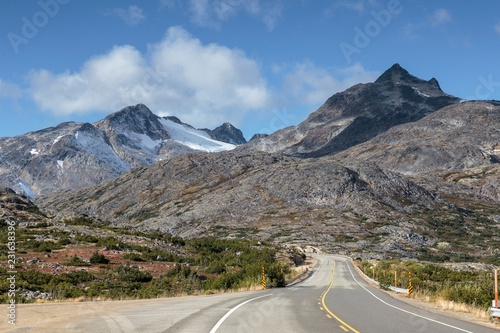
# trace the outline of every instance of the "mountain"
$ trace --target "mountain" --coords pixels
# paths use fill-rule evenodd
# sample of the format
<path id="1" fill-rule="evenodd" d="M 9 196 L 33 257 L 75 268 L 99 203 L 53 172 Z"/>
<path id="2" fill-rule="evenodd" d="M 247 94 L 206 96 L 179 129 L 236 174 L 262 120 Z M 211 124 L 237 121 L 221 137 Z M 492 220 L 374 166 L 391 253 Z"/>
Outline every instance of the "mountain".
<path id="1" fill-rule="evenodd" d="M 452 105 L 445 107 L 418 121 L 397 126 L 374 138 L 337 154 L 335 158 L 372 162 L 384 168 L 418 179 L 422 183 L 432 181 L 429 185 L 439 191 L 444 192 L 455 192 L 469 188 L 477 194 L 500 203 L 500 101 L 471 101 Z"/>
<path id="2" fill-rule="evenodd" d="M 254 151 L 279 152 L 290 156 L 307 157 L 317 157 L 334 154 L 351 147 L 369 140 L 394 126 L 418 120 L 445 106 L 457 103 L 461 100 L 442 91 L 436 79 L 426 81 L 411 75 L 397 63 L 381 75 L 374 83 L 360 84 L 354 86 L 329 98 L 318 110 L 313 113 L 303 122 L 298 125 L 285 128 L 265 137 L 251 141 L 236 150 L 241 151 Z"/>
<path id="3" fill-rule="evenodd" d="M 206 129 L 202 129 L 207 132 L 213 139 L 235 145 L 239 145 L 247 143 L 247 142 L 242 133 L 242 131 L 236 128 L 231 124 L 227 122 L 213 130 Z"/>
<path id="4" fill-rule="evenodd" d="M 266 134 L 263 134 L 257 133 L 258 134 L 254 134 L 250 140 L 250 141 L 258 139 L 264 138 L 270 135 Z"/>
<path id="5" fill-rule="evenodd" d="M 159 117 L 152 113 L 145 105 L 140 104 L 135 106 L 130 106 L 108 116 L 104 119 L 93 124 L 85 123 L 67 122 L 54 127 L 9 138 L 0 138 L 0 186 L 8 187 L 31 198 L 55 191 L 99 184 L 112 179 L 132 168 L 150 165 L 157 161 L 196 151 L 215 152 L 234 149 L 236 145 L 214 139 L 204 131 L 196 129 L 174 117 Z M 228 124 L 222 126 L 237 134 L 238 130 Z M 221 137 L 226 132 L 217 130 Z"/>
<path id="6" fill-rule="evenodd" d="M 34 221 L 39 222 L 46 222 L 46 218 L 36 205 L 31 202 L 26 196 L 17 194 L 13 190 L 6 188 L 0 188 L 0 209 L 1 213 L 0 218 L 0 224 L 3 224 L 5 219 L 21 221 L 26 222 L 30 222 Z"/>
<path id="7" fill-rule="evenodd" d="M 396 64 L 372 83 L 357 85 L 333 96 L 304 122 L 269 135 L 255 138 L 231 151 L 188 153 L 123 172 L 116 178 L 98 185 L 39 196 L 34 201 L 42 210 L 57 217 L 86 216 L 118 226 L 142 230 L 161 230 L 185 237 L 204 235 L 220 237 L 248 237 L 280 242 L 315 245 L 326 250 L 367 253 L 366 258 L 408 256 L 437 261 L 466 260 L 472 256 L 493 256 L 500 240 L 493 229 L 500 224 L 500 101 L 464 101 L 444 93 L 435 79 L 425 81 L 413 76 Z M 133 112 L 134 121 L 123 121 L 129 126 L 124 129 L 110 120 L 102 120 L 112 125 L 86 125 L 96 138 L 102 132 L 110 147 L 120 142 L 127 154 L 115 148 L 117 156 L 128 155 L 127 166 L 136 160 L 140 166 L 143 148 L 135 148 L 125 140 L 142 133 L 153 141 L 170 140 L 176 146 L 180 142 L 165 122 L 181 126 L 189 132 L 195 130 L 176 118 L 162 118 L 157 125 L 147 112 Z M 137 145 L 145 140 L 130 140 Z M 211 139 L 211 131 L 202 134 Z M 25 150 L 34 149 L 27 144 Z"/>
<path id="8" fill-rule="evenodd" d="M 374 226 L 382 227 L 380 216 L 387 216 L 389 206 L 391 219 L 408 221 L 405 234 L 411 233 L 415 239 L 415 246 L 420 246 L 431 240 L 417 233 L 425 231 L 408 217 L 412 210 L 431 210 L 448 206 L 446 201 L 396 174 L 382 169 L 373 164 L 353 162 L 345 166 L 331 159 L 302 159 L 267 153 L 240 153 L 232 152 L 186 154 L 145 167 L 128 171 L 111 181 L 97 186 L 50 194 L 37 198 L 35 202 L 42 208 L 52 213 L 64 216 L 73 215 L 83 215 L 108 221 L 114 225 L 147 230 L 159 229 L 187 237 L 199 235 L 215 235 L 219 232 L 246 232 L 265 239 L 288 236 L 306 241 L 335 242 L 335 237 L 343 239 L 346 233 L 356 235 L 356 239 L 372 234 Z"/>

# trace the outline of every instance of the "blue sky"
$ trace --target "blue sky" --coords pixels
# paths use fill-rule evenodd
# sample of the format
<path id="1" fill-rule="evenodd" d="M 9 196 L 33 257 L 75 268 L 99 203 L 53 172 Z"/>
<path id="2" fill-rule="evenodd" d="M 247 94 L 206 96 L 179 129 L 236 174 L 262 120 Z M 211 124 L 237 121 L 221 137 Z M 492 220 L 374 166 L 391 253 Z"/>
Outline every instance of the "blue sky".
<path id="1" fill-rule="evenodd" d="M 318 108 L 328 97 L 357 83 L 373 82 L 382 72 L 397 62 L 412 74 L 424 79 L 436 77 L 445 92 L 466 99 L 500 99 L 500 1 L 485 0 L 480 3 L 467 1 L 355 0 L 148 0 L 144 1 L 92 0 L 1 0 L 0 5 L 0 137 L 18 135 L 71 120 L 93 122 L 128 105 L 143 103 L 158 115 L 174 115 L 193 126 L 214 128 L 227 120 L 242 129 L 247 140 L 255 133 L 270 133 L 280 128 L 297 124 Z"/>

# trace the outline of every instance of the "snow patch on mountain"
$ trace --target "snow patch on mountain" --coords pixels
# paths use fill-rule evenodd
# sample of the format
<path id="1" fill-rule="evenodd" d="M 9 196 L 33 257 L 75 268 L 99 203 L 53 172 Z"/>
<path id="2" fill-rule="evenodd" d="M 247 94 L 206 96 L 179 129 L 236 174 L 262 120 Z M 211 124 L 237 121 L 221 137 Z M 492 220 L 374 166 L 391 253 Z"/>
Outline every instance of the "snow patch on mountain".
<path id="1" fill-rule="evenodd" d="M 20 178 L 18 178 L 18 185 L 19 187 L 26 196 L 26 197 L 31 198 L 37 197 L 36 196 L 36 195 L 33 191 L 30 186 L 27 182 Z"/>
<path id="2" fill-rule="evenodd" d="M 145 134 L 140 134 L 139 137 L 142 145 L 147 148 L 153 150 L 157 148 L 163 141 L 164 140 L 154 140 Z"/>
<path id="3" fill-rule="evenodd" d="M 75 134 L 75 139 L 82 149 L 82 150 L 87 152 L 94 156 L 103 162 L 111 166 L 115 170 L 120 173 L 124 172 L 132 168 L 120 158 L 109 144 L 104 140 L 103 136 L 96 133 L 83 132 L 77 131 Z"/>
<path id="4" fill-rule="evenodd" d="M 413 87 L 411 88 L 413 89 L 420 95 L 426 97 L 430 97 L 430 96 L 419 91 L 417 88 Z"/>
<path id="5" fill-rule="evenodd" d="M 57 163 L 63 170 L 64 168 L 64 161 L 58 160 L 57 159 Z"/>
<path id="6" fill-rule="evenodd" d="M 53 140 L 53 144 L 55 144 L 64 136 L 58 136 L 57 138 Z"/>
<path id="7" fill-rule="evenodd" d="M 207 152 L 217 152 L 235 149 L 236 145 L 226 143 L 212 139 L 206 132 L 189 127 L 183 124 L 179 124 L 170 120 L 161 117 L 160 121 L 172 140 L 176 141 L 192 149 Z"/>

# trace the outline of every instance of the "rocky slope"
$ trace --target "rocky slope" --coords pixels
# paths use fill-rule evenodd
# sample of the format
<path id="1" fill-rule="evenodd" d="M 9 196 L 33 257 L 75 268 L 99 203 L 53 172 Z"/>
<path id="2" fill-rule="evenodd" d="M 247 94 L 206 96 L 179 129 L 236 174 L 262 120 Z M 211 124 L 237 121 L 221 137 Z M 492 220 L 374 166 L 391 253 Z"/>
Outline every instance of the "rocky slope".
<path id="1" fill-rule="evenodd" d="M 44 214 L 40 211 L 38 207 L 34 204 L 27 198 L 25 196 L 16 194 L 13 190 L 6 188 L 0 188 L 0 220 L 6 220 L 31 221 L 40 221 L 45 222 L 46 218 Z"/>
<path id="2" fill-rule="evenodd" d="M 406 70 L 395 64 L 378 78 L 374 83 L 360 84 L 354 86 L 329 98 L 317 111 L 313 113 L 303 122 L 297 126 L 288 127 L 263 138 L 253 140 L 237 149 L 241 151 L 252 151 L 281 152 L 288 155 L 304 157 L 316 157 L 334 154 L 353 146 L 365 142 L 397 125 L 418 120 L 445 106 L 459 102 L 461 100 L 443 92 L 435 78 L 425 81 L 409 74 Z"/>
<path id="3" fill-rule="evenodd" d="M 150 165 L 156 161 L 191 152 L 200 151 L 214 152 L 233 149 L 235 145 L 227 142 L 241 142 L 240 131 L 227 123 L 209 133 L 203 130 L 198 130 L 174 117 L 157 117 L 145 106 L 140 104 L 125 108 L 93 124 L 69 122 L 50 128 L 11 138 L 0 138 L 0 186 L 12 188 L 17 192 L 30 197 L 64 189 L 72 189 L 84 186 L 95 185 L 112 179 L 131 168 Z"/>
<path id="4" fill-rule="evenodd" d="M 339 153 L 336 157 L 342 159 L 369 161 L 396 172 L 409 176 L 438 191 L 465 194 L 467 189 L 471 189 L 477 194 L 478 198 L 482 196 L 500 202 L 500 101 L 473 101 L 451 105 L 441 109 L 418 121 L 397 126 L 376 137 L 371 140 Z"/>
<path id="5" fill-rule="evenodd" d="M 373 164 L 353 162 L 347 167 L 329 159 L 299 159 L 276 154 L 222 152 L 213 154 L 199 153 L 183 155 L 143 168 L 138 168 L 127 172 L 110 182 L 93 187 L 43 196 L 36 199 L 37 205 L 53 213 L 66 216 L 82 214 L 109 221 L 116 225 L 149 229 L 159 229 L 186 237 L 210 234 L 223 230 L 246 230 L 265 238 L 299 238 L 305 241 L 318 240 L 334 242 L 349 234 L 363 235 L 378 232 L 368 230 L 365 224 L 374 223 L 379 215 L 390 216 L 396 220 L 405 217 L 415 209 L 432 209 L 448 206 L 447 202 L 394 173 L 383 170 Z M 418 224 L 407 223 L 405 235 L 411 233 L 419 246 L 431 240 L 418 234 Z"/>

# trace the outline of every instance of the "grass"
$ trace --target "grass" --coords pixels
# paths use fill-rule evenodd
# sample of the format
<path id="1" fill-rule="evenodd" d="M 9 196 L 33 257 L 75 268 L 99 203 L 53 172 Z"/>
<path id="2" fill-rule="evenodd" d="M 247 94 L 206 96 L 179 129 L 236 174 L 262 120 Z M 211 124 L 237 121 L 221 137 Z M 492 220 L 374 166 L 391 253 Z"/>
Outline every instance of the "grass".
<path id="1" fill-rule="evenodd" d="M 486 310 L 491 306 L 491 301 L 494 297 L 493 290 L 493 279 L 492 272 L 486 271 L 454 271 L 441 265 L 422 263 L 412 261 L 382 260 L 375 263 L 371 263 L 367 261 L 360 262 L 360 266 L 366 270 L 367 274 L 371 276 L 375 269 L 375 279 L 384 285 L 394 285 L 394 272 L 397 271 L 397 279 L 398 287 L 408 288 L 409 284 L 409 276 L 408 272 L 411 272 L 412 278 L 412 285 L 416 293 L 436 299 L 440 298 L 446 301 Z"/>

